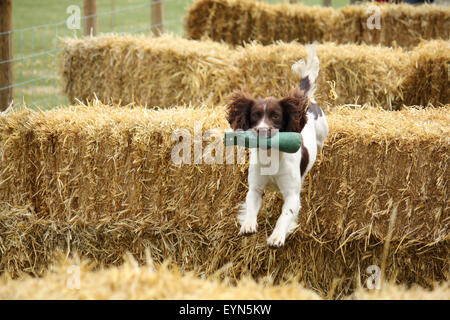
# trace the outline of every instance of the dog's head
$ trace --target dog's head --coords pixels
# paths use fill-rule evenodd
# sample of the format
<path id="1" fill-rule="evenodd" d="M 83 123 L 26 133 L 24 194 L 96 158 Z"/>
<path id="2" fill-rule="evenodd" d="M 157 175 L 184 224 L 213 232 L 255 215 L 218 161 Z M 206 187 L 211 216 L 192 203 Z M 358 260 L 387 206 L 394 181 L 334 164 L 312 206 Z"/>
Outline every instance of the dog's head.
<path id="1" fill-rule="evenodd" d="M 246 93 L 242 92 L 235 93 L 230 99 L 228 106 L 228 115 L 227 119 L 230 125 L 233 130 L 247 130 L 252 129 L 261 137 L 265 138 L 272 137 L 277 131 L 282 132 L 301 132 L 306 123 L 306 111 L 308 104 L 308 98 L 301 89 L 293 89 L 283 99 L 278 99 L 271 97 L 260 99 L 255 99 Z"/>

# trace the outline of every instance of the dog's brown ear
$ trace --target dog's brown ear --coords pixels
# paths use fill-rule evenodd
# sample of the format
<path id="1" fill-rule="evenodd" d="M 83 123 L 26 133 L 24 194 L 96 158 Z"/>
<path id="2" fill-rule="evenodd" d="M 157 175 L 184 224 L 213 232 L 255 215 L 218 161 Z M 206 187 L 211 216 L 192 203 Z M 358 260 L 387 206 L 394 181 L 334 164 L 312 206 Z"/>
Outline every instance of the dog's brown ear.
<path id="1" fill-rule="evenodd" d="M 306 114 L 308 103 L 308 98 L 303 91 L 297 88 L 290 91 L 286 97 L 278 101 L 283 110 L 283 118 L 284 122 L 283 127 L 281 131 L 288 132 L 296 132 L 300 133 L 305 125 L 307 120 L 307 116 Z"/>
<path id="2" fill-rule="evenodd" d="M 250 129 L 250 112 L 251 108 L 255 102 L 253 98 L 246 93 L 242 91 L 243 92 L 237 92 L 232 95 L 229 100 L 228 107 L 227 105 L 228 111 L 227 119 L 232 129 L 236 130 L 240 129 L 245 131 Z"/>

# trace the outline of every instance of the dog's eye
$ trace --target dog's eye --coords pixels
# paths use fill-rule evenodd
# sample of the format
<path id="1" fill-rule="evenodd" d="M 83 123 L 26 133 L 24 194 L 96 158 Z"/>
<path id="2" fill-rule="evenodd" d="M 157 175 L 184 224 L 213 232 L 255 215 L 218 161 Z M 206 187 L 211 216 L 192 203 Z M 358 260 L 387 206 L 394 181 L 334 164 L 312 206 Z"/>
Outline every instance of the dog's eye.
<path id="1" fill-rule="evenodd" d="M 277 120 L 281 117 L 277 114 L 275 113 L 271 115 L 271 116 L 273 120 Z"/>
<path id="2" fill-rule="evenodd" d="M 252 119 L 259 119 L 260 118 L 260 114 L 258 113 L 254 113 L 251 115 Z"/>

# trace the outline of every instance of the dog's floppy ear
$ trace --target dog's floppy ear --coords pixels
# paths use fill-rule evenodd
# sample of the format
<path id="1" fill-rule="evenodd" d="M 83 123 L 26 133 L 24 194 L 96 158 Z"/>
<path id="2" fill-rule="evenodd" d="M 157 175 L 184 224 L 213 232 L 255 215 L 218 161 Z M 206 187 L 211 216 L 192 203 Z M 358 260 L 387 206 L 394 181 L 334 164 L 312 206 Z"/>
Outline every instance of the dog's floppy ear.
<path id="1" fill-rule="evenodd" d="M 245 131 L 250 129 L 250 112 L 251 108 L 255 102 L 253 98 L 246 93 L 242 91 L 234 93 L 230 98 L 228 105 L 228 112 L 227 119 L 232 129 L 236 130 L 240 129 Z"/>
<path id="2" fill-rule="evenodd" d="M 279 103 L 283 110 L 283 118 L 284 122 L 283 127 L 281 131 L 288 132 L 296 132 L 300 133 L 305 125 L 307 120 L 307 116 L 306 113 L 308 105 L 308 98 L 301 89 L 296 88 L 296 89 L 291 90 L 287 96 L 279 101 Z"/>

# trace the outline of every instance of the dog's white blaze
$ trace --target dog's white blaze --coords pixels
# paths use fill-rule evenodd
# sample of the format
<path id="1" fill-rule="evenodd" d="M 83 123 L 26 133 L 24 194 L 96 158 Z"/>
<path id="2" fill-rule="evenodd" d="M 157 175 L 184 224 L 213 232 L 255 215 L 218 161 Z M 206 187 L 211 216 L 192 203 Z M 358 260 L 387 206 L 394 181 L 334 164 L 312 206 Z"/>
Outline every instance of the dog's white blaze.
<path id="1" fill-rule="evenodd" d="M 264 115 L 263 117 L 255 128 L 257 129 L 264 128 L 262 129 L 267 128 L 269 128 L 270 127 L 268 123 L 266 121 L 266 115 L 267 103 L 264 103 L 263 108 L 264 106 Z"/>

